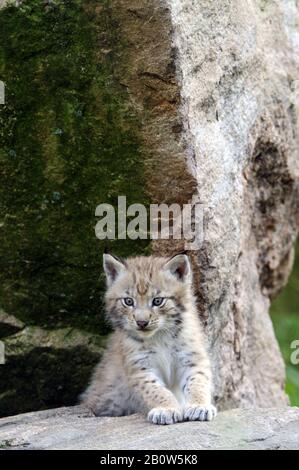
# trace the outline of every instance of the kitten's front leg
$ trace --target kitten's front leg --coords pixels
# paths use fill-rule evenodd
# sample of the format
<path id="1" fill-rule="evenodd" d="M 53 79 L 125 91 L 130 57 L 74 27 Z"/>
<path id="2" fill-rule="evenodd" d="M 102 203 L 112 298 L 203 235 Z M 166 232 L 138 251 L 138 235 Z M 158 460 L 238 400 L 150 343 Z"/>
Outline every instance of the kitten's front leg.
<path id="1" fill-rule="evenodd" d="M 183 376 L 182 387 L 186 400 L 186 404 L 184 408 L 184 420 L 193 421 L 210 421 L 216 416 L 217 412 L 216 408 L 211 403 L 211 372 L 208 363 L 206 364 L 197 365 L 192 363 L 187 365 L 187 369 Z"/>
<path id="2" fill-rule="evenodd" d="M 134 375 L 130 382 L 131 386 L 134 390 L 142 399 L 149 410 L 148 417 L 149 421 L 155 424 L 173 424 L 182 421 L 183 417 L 183 413 L 177 400 L 170 390 L 167 389 L 159 378 L 151 371 L 145 371 L 142 373 L 138 373 Z"/>

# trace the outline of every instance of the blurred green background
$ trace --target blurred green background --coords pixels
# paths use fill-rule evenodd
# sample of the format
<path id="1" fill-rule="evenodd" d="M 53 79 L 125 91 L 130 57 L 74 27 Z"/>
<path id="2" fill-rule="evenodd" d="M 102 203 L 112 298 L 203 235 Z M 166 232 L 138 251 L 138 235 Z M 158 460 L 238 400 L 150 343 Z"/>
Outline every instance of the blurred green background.
<path id="1" fill-rule="evenodd" d="M 271 311 L 275 332 L 286 364 L 286 373 L 287 377 L 286 386 L 286 391 L 290 398 L 291 404 L 294 406 L 299 406 L 299 365 L 293 365 L 290 360 L 291 353 L 293 351 L 290 346 L 293 340 L 299 340 L 299 260 L 299 239 L 296 245 L 296 256 L 293 271 L 289 279 L 287 286 L 272 304 Z"/>

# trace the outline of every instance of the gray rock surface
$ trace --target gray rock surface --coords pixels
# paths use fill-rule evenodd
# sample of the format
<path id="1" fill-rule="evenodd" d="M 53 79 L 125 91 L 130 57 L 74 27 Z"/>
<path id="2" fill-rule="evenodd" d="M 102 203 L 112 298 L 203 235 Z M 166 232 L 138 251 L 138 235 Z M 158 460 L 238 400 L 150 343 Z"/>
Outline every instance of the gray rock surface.
<path id="1" fill-rule="evenodd" d="M 237 409 L 221 412 L 213 422 L 207 423 L 194 422 L 182 423 L 170 426 L 158 426 L 148 423 L 144 417 L 139 415 L 116 418 L 94 418 L 88 410 L 79 406 L 25 414 L 0 419 L 0 449 L 71 449 L 132 450 L 136 449 L 147 450 L 167 450 L 236 449 L 299 449 L 299 408 Z"/>
<path id="2" fill-rule="evenodd" d="M 187 163 L 196 181 L 199 198 L 204 208 L 204 241 L 194 258 L 194 266 L 199 275 L 195 282 L 202 316 L 205 324 L 215 368 L 215 399 L 222 408 L 232 408 L 242 406 L 280 406 L 286 399 L 284 392 L 284 367 L 268 313 L 270 302 L 285 284 L 292 265 L 294 243 L 299 227 L 299 130 L 298 126 L 299 98 L 299 41 L 298 28 L 299 20 L 298 1 L 231 0 L 215 1 L 169 0 L 173 30 L 174 43 L 177 49 L 177 64 L 180 80 L 181 102 L 185 139 L 188 151 Z"/>

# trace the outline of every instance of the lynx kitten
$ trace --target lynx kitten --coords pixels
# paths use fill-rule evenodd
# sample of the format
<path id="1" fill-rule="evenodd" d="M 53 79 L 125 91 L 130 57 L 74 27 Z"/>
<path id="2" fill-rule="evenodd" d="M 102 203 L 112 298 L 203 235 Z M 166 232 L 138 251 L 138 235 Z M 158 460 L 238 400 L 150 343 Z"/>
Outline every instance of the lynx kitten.
<path id="1" fill-rule="evenodd" d="M 90 407 L 97 416 L 118 416 L 131 414 L 137 412 L 148 412 L 149 421 L 156 424 L 170 424 L 186 420 L 212 420 L 216 414 L 216 409 L 211 403 L 211 371 L 192 291 L 192 274 L 188 257 L 184 254 L 179 254 L 169 259 L 158 257 L 139 257 L 122 260 L 109 254 L 104 254 L 104 268 L 107 279 L 106 306 L 107 315 L 115 330 L 110 339 L 109 345 L 100 364 L 96 368 L 90 384 L 82 398 L 83 403 Z"/>

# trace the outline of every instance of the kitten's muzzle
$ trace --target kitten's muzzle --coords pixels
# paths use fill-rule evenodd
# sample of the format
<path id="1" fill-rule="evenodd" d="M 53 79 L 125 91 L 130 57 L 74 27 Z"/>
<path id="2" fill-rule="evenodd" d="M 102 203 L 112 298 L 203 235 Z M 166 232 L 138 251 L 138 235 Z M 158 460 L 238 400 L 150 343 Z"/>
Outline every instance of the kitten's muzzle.
<path id="1" fill-rule="evenodd" d="M 149 322 L 150 321 L 139 320 L 135 322 L 138 324 L 137 325 L 140 330 L 143 330 L 148 326 Z"/>

